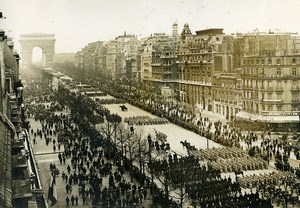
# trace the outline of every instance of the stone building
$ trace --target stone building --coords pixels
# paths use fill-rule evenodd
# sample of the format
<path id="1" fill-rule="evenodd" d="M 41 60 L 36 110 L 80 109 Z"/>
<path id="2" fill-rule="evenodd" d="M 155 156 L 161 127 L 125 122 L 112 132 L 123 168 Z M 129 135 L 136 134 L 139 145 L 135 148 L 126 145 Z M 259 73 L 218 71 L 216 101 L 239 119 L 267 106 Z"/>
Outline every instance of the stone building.
<path id="1" fill-rule="evenodd" d="M 242 105 L 243 111 L 237 114 L 238 118 L 247 119 L 253 121 L 271 123 L 275 129 L 288 125 L 293 128 L 299 128 L 300 102 L 299 98 L 300 74 L 300 38 L 298 35 L 289 33 L 276 33 L 270 32 L 268 33 L 256 33 L 243 35 L 244 42 L 244 46 L 242 66 L 241 76 L 242 80 Z"/>
<path id="2" fill-rule="evenodd" d="M 104 42 L 100 41 L 96 41 L 98 42 L 94 42 L 90 43 L 86 46 L 80 51 L 77 52 L 75 56 L 75 66 L 79 68 L 81 70 L 85 70 L 90 73 L 92 72 L 99 71 L 103 68 L 103 55 Z"/>
<path id="3" fill-rule="evenodd" d="M 231 35 L 223 38 L 222 44 L 218 52 L 214 56 L 214 70 L 212 82 L 213 100 L 213 112 L 223 115 L 228 119 L 234 118 L 236 114 L 240 111 L 242 107 L 241 102 L 241 79 L 240 75 L 241 61 L 242 59 L 240 53 L 242 46 L 242 40 Z"/>
<path id="4" fill-rule="evenodd" d="M 155 96 L 165 100 L 171 101 L 177 97 L 175 97 L 177 85 L 177 75 L 178 73 L 176 60 L 177 58 L 176 52 L 176 48 L 174 48 L 174 37 L 178 38 L 173 34 L 173 36 L 162 33 L 155 33 L 143 40 L 142 45 L 143 49 L 141 53 L 141 78 L 147 91 Z"/>
<path id="5" fill-rule="evenodd" d="M 227 59 L 227 54 L 223 55 L 220 51 L 222 50 L 222 46 L 223 38 L 227 36 L 222 31 L 223 29 L 216 28 L 204 30 L 196 31 L 196 35 L 192 35 L 188 24 L 185 24 L 181 34 L 181 41 L 179 45 L 178 54 L 179 80 L 178 79 L 180 101 L 182 102 L 191 109 L 193 113 L 199 110 L 203 109 L 211 111 L 213 110 L 213 99 L 212 84 L 215 68 L 220 67 L 220 71 L 225 66 L 230 65 Z M 214 63 L 216 55 L 218 55 L 218 61 Z M 221 65 L 217 66 L 217 62 Z"/>
<path id="6" fill-rule="evenodd" d="M 118 45 L 120 49 L 117 62 L 118 63 L 117 68 L 117 77 L 122 78 L 129 81 L 130 82 L 129 84 L 136 81 L 140 81 L 140 53 L 139 55 L 140 42 L 135 35 L 131 34 L 127 34 L 124 31 L 124 35 L 120 35 L 114 39 L 118 42 Z"/>
<path id="7" fill-rule="evenodd" d="M 19 77 L 19 63 L 20 57 L 14 50 L 14 44 L 12 40 L 6 36 L 4 31 L 0 31 L 0 84 L 0 92 L 1 96 L 0 103 L 0 165 L 0 207 L 6 208 L 7 207 L 28 207 L 28 202 L 32 196 L 32 187 L 30 183 L 30 176 L 31 170 L 28 159 L 28 150 L 26 132 L 23 128 L 28 129 L 28 124 L 24 114 L 23 93 L 23 85 Z"/>

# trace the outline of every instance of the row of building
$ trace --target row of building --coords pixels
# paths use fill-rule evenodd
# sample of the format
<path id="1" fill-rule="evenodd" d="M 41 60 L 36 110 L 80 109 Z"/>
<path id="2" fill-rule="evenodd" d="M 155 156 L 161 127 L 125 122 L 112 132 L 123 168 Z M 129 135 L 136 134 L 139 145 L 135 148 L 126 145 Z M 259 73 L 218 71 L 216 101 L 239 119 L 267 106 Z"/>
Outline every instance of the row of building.
<path id="1" fill-rule="evenodd" d="M 9 208 L 46 207 L 46 203 L 44 199 L 44 192 L 41 186 L 31 144 L 29 140 L 28 128 L 29 124 L 26 117 L 26 108 L 23 101 L 23 85 L 19 75 L 19 62 L 20 58 L 18 53 L 14 51 L 14 43 L 11 38 L 7 37 L 6 32 L 0 29 L 0 208 Z"/>
<path id="2" fill-rule="evenodd" d="M 270 32 L 266 33 L 255 31 L 251 33 L 225 34 L 222 29 L 216 28 L 201 30 L 192 33 L 188 24 L 184 25 L 182 32 L 178 34 L 178 25 L 174 22 L 172 34 L 156 33 L 140 40 L 134 35 L 125 34 L 107 42 L 98 42 L 90 43 L 76 54 L 75 62 L 78 68 L 89 73 L 97 72 L 107 78 L 114 80 L 124 79 L 133 82 L 142 82 L 150 92 L 162 96 L 167 101 L 178 100 L 195 113 L 205 110 L 224 115 L 229 119 L 236 117 L 253 121 L 259 121 L 273 123 L 291 123 L 295 126 L 299 125 L 300 105 L 299 93 L 300 89 L 300 36 L 296 33 Z"/>

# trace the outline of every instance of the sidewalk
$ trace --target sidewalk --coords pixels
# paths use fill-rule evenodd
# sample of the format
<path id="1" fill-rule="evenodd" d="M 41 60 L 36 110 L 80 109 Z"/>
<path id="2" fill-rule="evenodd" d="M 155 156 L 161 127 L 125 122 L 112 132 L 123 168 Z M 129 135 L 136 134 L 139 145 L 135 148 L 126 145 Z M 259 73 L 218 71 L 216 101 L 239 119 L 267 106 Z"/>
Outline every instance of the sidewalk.
<path id="1" fill-rule="evenodd" d="M 87 199 L 87 204 L 83 204 L 82 198 L 83 197 L 79 196 L 78 184 L 72 185 L 72 193 L 67 194 L 65 186 L 66 186 L 66 182 L 62 178 L 61 174 L 63 171 L 67 174 L 67 166 L 71 164 L 71 158 L 66 158 L 66 165 L 60 165 L 58 157 L 58 153 L 65 151 L 62 144 L 60 151 L 53 151 L 53 139 L 57 140 L 57 136 L 52 136 L 52 140 L 47 146 L 43 136 L 41 140 L 40 136 L 36 138 L 36 144 L 33 145 L 33 149 L 37 163 L 37 166 L 39 170 L 42 187 L 45 191 L 45 195 L 46 201 L 48 198 L 48 194 L 51 176 L 50 173 L 50 163 L 55 164 L 60 173 L 56 179 L 57 199 L 57 203 L 51 207 L 56 208 L 67 207 L 65 198 L 68 196 L 70 200 L 71 198 L 71 196 L 74 195 L 74 197 L 78 196 L 78 207 L 87 207 L 92 208 L 92 198 L 89 196 Z M 31 129 L 35 131 L 42 128 L 41 123 L 30 118 Z M 142 202 L 139 206 L 142 207 L 150 207 L 152 203 L 152 199 L 149 193 L 147 199 Z M 109 187 L 109 177 L 102 177 L 103 181 L 101 189 L 105 187 Z M 126 181 L 130 181 L 130 176 L 126 171 L 123 176 Z M 30 139 L 33 144 L 33 142 L 33 136 L 30 129 Z M 113 164 L 112 169 L 113 172 L 118 168 Z M 51 201 L 48 202 L 49 208 L 51 205 Z M 71 200 L 70 202 L 69 207 L 72 207 Z M 86 188 L 89 188 L 89 184 L 87 184 Z M 139 184 L 135 181 L 134 179 L 134 183 Z M 59 114 L 62 112 L 58 112 Z"/>

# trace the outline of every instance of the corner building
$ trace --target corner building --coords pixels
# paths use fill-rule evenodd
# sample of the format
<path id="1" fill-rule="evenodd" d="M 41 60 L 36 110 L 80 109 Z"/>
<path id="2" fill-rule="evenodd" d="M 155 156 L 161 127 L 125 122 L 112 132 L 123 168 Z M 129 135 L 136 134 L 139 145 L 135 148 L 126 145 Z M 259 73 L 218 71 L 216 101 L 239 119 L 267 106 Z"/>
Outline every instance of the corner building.
<path id="1" fill-rule="evenodd" d="M 199 110 L 203 109 L 206 110 L 213 111 L 213 92 L 212 87 L 213 75 L 216 69 L 220 71 L 225 70 L 232 71 L 232 55 L 228 51 L 227 45 L 223 43 L 228 36 L 223 33 L 223 29 L 215 28 L 204 30 L 196 31 L 196 35 L 192 35 L 188 24 L 185 24 L 181 34 L 181 40 L 178 51 L 178 58 L 179 78 L 178 82 L 179 86 L 180 101 L 189 107 L 194 114 Z M 223 51 L 227 51 L 224 54 Z"/>

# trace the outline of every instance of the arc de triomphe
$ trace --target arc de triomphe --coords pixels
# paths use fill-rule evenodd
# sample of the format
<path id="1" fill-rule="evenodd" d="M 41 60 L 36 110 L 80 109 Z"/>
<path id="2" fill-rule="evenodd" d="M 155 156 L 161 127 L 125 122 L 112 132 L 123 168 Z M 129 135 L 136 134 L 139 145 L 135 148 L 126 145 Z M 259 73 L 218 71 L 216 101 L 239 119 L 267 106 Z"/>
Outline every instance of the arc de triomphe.
<path id="1" fill-rule="evenodd" d="M 37 33 L 34 33 L 30 34 L 21 34 L 20 37 L 20 41 L 19 39 L 21 49 L 20 52 L 21 62 L 21 66 L 24 67 L 28 66 L 28 65 L 32 64 L 32 52 L 35 47 L 38 47 L 42 49 L 42 66 L 45 67 L 51 67 L 54 60 L 55 50 L 55 34 Z"/>

